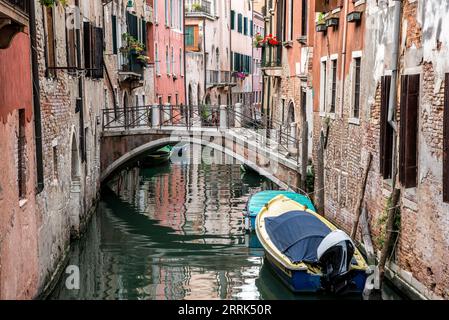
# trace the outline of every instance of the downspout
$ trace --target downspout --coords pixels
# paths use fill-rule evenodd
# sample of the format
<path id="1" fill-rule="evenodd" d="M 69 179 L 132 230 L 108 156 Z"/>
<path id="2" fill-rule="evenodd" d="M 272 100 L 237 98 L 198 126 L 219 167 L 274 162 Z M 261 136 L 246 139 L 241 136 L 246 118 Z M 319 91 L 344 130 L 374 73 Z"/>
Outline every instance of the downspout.
<path id="1" fill-rule="evenodd" d="M 36 30 L 35 1 L 30 1 L 30 34 L 31 48 L 32 70 L 33 94 L 34 131 L 35 137 L 35 152 L 36 160 L 37 182 L 37 193 L 41 193 L 44 188 L 43 158 L 42 133 L 41 106 L 40 103 L 40 88 L 38 64 L 38 54 L 36 48 L 38 47 L 36 37 Z"/>
<path id="2" fill-rule="evenodd" d="M 389 99 L 388 110 L 388 123 L 393 129 L 395 136 L 393 140 L 393 146 L 392 150 L 393 158 L 392 174 L 393 182 L 393 193 L 396 186 L 396 177 L 398 169 L 396 164 L 397 160 L 397 156 L 396 152 L 398 143 L 397 138 L 397 125 L 395 119 L 397 106 L 398 78 L 398 63 L 399 57 L 400 35 L 400 30 L 402 10 L 402 0 L 394 0 L 394 11 L 393 34 L 392 62 L 391 68 L 392 72 Z"/>

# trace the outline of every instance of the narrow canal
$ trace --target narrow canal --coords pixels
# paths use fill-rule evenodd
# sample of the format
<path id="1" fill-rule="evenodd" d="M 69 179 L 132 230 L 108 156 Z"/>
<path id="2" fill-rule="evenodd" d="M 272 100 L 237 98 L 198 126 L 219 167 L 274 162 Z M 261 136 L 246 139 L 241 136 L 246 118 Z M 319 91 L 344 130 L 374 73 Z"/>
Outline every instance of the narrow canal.
<path id="1" fill-rule="evenodd" d="M 247 248 L 248 236 L 245 232 L 242 212 L 250 195 L 261 190 L 278 188 L 273 183 L 254 173 L 242 173 L 238 164 L 176 164 L 172 163 L 151 168 L 131 167 L 119 173 L 103 188 L 102 199 L 85 235 L 73 245 L 68 264 L 80 267 L 80 288 L 69 290 L 66 285 L 67 274 L 63 274 L 50 298 L 55 299 L 324 299 L 324 296 L 300 296 L 292 294 L 276 277 L 268 265 L 264 264 L 263 250 Z M 399 298 L 388 286 L 383 296 L 390 299 Z"/>

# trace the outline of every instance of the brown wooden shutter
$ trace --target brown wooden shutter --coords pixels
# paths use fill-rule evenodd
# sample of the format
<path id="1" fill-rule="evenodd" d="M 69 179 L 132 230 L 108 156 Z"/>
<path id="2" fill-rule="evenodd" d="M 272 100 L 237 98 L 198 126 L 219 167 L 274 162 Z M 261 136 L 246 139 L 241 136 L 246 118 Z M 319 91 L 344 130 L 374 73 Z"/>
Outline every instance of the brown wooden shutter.
<path id="1" fill-rule="evenodd" d="M 443 120 L 444 118 L 443 131 L 443 201 L 449 203 L 449 72 L 445 78 L 445 85 L 444 108 L 444 113 Z"/>
<path id="2" fill-rule="evenodd" d="M 93 78 L 103 78 L 103 55 L 104 47 L 103 30 L 102 28 L 94 27 L 94 48 L 93 46 L 94 51 L 93 62 L 94 66 L 93 75 L 92 73 Z"/>
<path id="3" fill-rule="evenodd" d="M 92 53 L 92 48 L 91 43 L 92 45 L 91 24 L 88 22 L 84 22 L 83 25 L 84 45 L 84 63 L 85 69 L 91 69 L 92 67 L 92 58 L 91 51 Z M 86 75 L 91 77 L 91 71 L 87 71 Z"/>
<path id="4" fill-rule="evenodd" d="M 381 83 L 381 102 L 380 125 L 380 172 L 384 179 L 390 179 L 392 176 L 392 161 L 393 156 L 392 151 L 394 135 L 393 129 L 388 122 L 388 111 L 390 92 L 391 80 L 391 76 L 383 76 Z"/>
<path id="5" fill-rule="evenodd" d="M 419 97 L 420 75 L 410 75 L 402 77 L 401 112 L 401 123 L 400 162 L 400 171 L 399 178 L 404 187 L 408 188 L 417 187 L 417 173 L 418 165 L 417 161 L 418 123 Z"/>

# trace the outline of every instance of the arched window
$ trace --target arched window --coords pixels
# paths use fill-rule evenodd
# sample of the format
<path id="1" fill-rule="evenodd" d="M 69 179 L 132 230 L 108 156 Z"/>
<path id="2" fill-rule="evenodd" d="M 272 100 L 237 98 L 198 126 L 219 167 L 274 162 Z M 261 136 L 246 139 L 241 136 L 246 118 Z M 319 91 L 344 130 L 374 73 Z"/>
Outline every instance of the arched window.
<path id="1" fill-rule="evenodd" d="M 220 70 L 220 52 L 218 46 L 216 49 L 216 64 L 217 70 Z"/>
<path id="2" fill-rule="evenodd" d="M 171 63 L 172 73 L 174 74 L 176 71 L 176 64 L 174 52 L 174 48 L 172 46 L 171 51 Z"/>
<path id="3" fill-rule="evenodd" d="M 166 73 L 168 74 L 172 73 L 170 71 L 170 61 L 169 52 L 169 48 L 167 45 L 166 48 L 165 56 L 166 62 Z"/>
<path id="4" fill-rule="evenodd" d="M 295 120 L 294 105 L 292 101 L 291 101 L 289 105 L 287 120 L 287 122 L 289 125 L 295 122 Z"/>
<path id="5" fill-rule="evenodd" d="M 192 87 L 191 84 L 189 84 L 188 89 L 188 103 L 191 107 L 194 103 L 193 102 L 193 98 L 192 93 L 193 95 L 192 91 Z"/>
<path id="6" fill-rule="evenodd" d="M 158 46 L 156 42 L 155 44 L 155 59 L 156 69 L 156 73 L 157 75 L 160 74 L 160 62 L 159 57 Z"/>
<path id="7" fill-rule="evenodd" d="M 75 133 L 73 133 L 72 137 L 71 156 L 71 177 L 72 181 L 78 181 L 80 177 L 80 171 L 79 156 L 76 138 Z"/>
<path id="8" fill-rule="evenodd" d="M 182 77 L 183 73 L 183 57 L 182 50 L 180 47 L 179 54 L 179 73 Z"/>

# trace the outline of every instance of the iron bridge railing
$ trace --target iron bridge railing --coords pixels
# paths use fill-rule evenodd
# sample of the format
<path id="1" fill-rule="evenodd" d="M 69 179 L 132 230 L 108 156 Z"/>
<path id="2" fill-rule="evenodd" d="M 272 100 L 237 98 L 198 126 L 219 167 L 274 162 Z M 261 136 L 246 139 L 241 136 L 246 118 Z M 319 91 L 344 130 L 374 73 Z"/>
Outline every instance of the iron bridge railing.
<path id="1" fill-rule="evenodd" d="M 183 105 L 148 105 L 125 108 L 103 109 L 103 117 L 102 124 L 103 132 L 108 131 L 125 131 L 133 129 L 146 128 L 160 129 L 183 128 L 190 131 L 193 127 L 198 128 L 215 128 L 218 130 L 243 128 L 252 130 L 255 133 L 264 132 L 264 139 L 269 143 L 276 143 L 281 149 L 289 153 L 292 148 L 299 150 L 299 141 L 295 126 L 271 119 L 267 119 L 265 115 L 254 112 L 253 106 L 224 106 L 202 105 L 189 106 Z M 300 158 L 297 154 L 297 162 Z M 252 113 L 247 111 L 252 109 Z"/>

